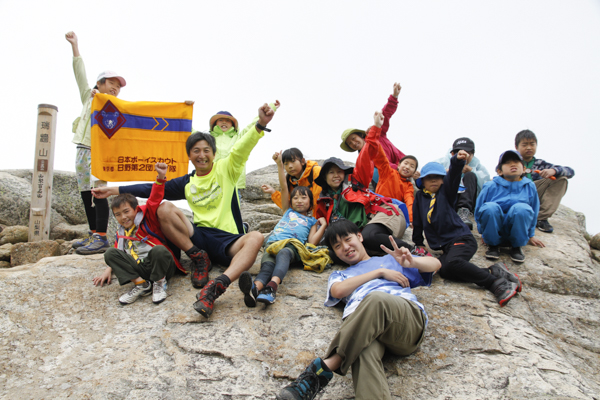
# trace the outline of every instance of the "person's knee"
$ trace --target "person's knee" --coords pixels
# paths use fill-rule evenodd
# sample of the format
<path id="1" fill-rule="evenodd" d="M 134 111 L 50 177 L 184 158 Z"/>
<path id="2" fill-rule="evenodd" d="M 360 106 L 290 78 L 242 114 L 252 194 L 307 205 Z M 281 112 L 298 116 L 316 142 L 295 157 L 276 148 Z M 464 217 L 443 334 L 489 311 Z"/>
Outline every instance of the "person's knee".
<path id="1" fill-rule="evenodd" d="M 509 210 L 508 215 L 511 216 L 528 216 L 532 217 L 534 214 L 534 212 L 530 205 L 525 203 L 515 203 Z"/>
<path id="2" fill-rule="evenodd" d="M 105 263 L 109 264 L 108 263 L 113 256 L 114 258 L 115 252 L 119 252 L 119 250 L 113 247 L 110 248 L 108 248 L 104 254 L 104 257 Z"/>
<path id="3" fill-rule="evenodd" d="M 150 249 L 149 254 L 151 254 L 154 256 L 159 256 L 157 257 L 164 256 L 168 256 L 170 257 L 171 255 L 169 251 L 165 246 L 159 245 L 160 246 L 155 246 Z"/>
<path id="4" fill-rule="evenodd" d="M 262 245 L 264 240 L 264 236 L 260 232 L 256 231 L 251 231 L 243 236 L 246 240 L 246 244 L 251 246 L 254 247 L 260 248 Z"/>
<path id="5" fill-rule="evenodd" d="M 172 203 L 168 202 L 164 202 L 158 207 L 157 212 L 157 216 L 160 222 L 161 221 L 167 221 L 172 219 L 176 217 L 178 209 Z"/>

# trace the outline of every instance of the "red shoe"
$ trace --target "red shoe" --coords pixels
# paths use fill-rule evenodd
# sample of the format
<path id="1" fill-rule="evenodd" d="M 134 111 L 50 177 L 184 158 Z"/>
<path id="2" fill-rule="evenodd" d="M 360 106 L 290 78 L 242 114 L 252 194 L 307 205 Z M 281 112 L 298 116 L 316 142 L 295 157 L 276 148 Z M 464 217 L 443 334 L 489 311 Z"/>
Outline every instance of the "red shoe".
<path id="1" fill-rule="evenodd" d="M 413 250 L 412 249 L 411 254 L 416 256 L 423 257 L 427 256 L 430 257 L 434 257 L 424 248 L 420 248 L 415 246 Z"/>
<path id="2" fill-rule="evenodd" d="M 214 302 L 220 295 L 224 293 L 227 288 L 220 280 L 210 280 L 204 287 L 197 295 L 197 300 L 193 306 L 196 311 L 206 318 L 209 318 L 213 311 Z"/>
<path id="3" fill-rule="evenodd" d="M 198 252 L 194 253 L 190 256 L 192 262 L 191 267 L 191 282 L 194 288 L 201 288 L 205 286 L 208 281 L 208 272 L 212 269 L 212 265 L 210 260 L 207 254 L 203 249 Z"/>

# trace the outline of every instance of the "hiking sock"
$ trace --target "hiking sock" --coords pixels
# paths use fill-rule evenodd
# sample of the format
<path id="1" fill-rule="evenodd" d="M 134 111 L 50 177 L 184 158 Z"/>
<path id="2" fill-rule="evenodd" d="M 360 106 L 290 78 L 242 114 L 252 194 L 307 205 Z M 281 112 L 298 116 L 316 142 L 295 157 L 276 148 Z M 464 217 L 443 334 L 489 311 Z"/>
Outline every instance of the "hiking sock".
<path id="1" fill-rule="evenodd" d="M 265 286 L 268 286 L 272 288 L 273 292 L 276 292 L 278 288 L 278 284 L 276 282 L 272 281 L 271 281 Z"/>
<path id="2" fill-rule="evenodd" d="M 219 281 L 226 287 L 227 287 L 231 284 L 231 280 L 230 279 L 227 275 L 223 274 L 222 274 L 216 278 L 215 281 Z"/>
<path id="3" fill-rule="evenodd" d="M 194 245 L 189 249 L 190 250 L 185 251 L 186 255 L 191 258 L 191 255 L 200 251 L 200 249 Z"/>

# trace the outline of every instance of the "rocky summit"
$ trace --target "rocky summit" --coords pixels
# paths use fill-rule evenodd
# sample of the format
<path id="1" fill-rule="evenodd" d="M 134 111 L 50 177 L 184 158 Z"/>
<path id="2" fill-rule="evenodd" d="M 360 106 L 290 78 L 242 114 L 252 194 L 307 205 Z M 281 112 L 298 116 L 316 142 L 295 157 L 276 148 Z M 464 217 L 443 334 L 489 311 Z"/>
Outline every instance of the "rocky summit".
<path id="1" fill-rule="evenodd" d="M 328 275 L 337 265 L 321 274 L 292 269 L 279 289 L 276 304 L 247 309 L 236 281 L 217 301 L 214 313 L 208 321 L 191 308 L 198 290 L 193 289 L 187 276 L 177 275 L 169 283 L 167 300 L 155 306 L 147 296 L 128 306 L 119 305 L 118 297 L 132 286 L 119 286 L 116 281 L 105 287 L 93 287 L 92 279 L 106 268 L 102 256 L 63 255 L 0 271 L 0 399 L 273 399 L 278 390 L 295 379 L 312 359 L 323 354 L 341 322 L 342 308 L 324 308 Z M 554 234 L 535 233 L 547 246 L 543 249 L 527 246 L 525 264 L 513 264 L 506 252 L 500 257 L 523 281 L 523 291 L 501 309 L 491 293 L 476 286 L 446 281 L 436 276 L 431 287 L 413 290 L 430 316 L 425 340 L 419 350 L 407 357 L 387 356 L 383 359 L 392 395 L 399 399 L 600 399 L 600 268 L 587 241 L 583 216 L 563 206 L 550 221 L 555 228 Z M 248 188 L 243 192 L 243 212 L 254 229 L 266 230 L 281 214 L 258 189 L 257 185 L 275 182 L 270 168 L 249 173 Z M 351 377 L 336 376 L 317 399 L 354 399 Z M 472 262 L 484 267 L 491 264 L 484 258 L 485 246 L 481 246 Z M 210 274 L 214 278 L 222 272 L 217 266 Z M 259 257 L 250 272 L 257 274 Z M 403 239 L 410 240 L 410 229 Z"/>

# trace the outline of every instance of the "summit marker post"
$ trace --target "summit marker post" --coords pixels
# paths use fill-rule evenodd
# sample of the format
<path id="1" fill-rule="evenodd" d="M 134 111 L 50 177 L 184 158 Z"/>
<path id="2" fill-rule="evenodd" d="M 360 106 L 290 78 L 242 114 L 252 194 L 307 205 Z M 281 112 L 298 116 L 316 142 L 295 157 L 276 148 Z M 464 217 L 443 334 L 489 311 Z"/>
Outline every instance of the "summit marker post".
<path id="1" fill-rule="evenodd" d="M 31 204 L 30 209 L 28 240 L 29 242 L 45 240 L 49 240 L 50 227 L 52 192 L 54 155 L 55 151 L 56 123 L 58 109 L 56 106 L 48 104 L 38 104 L 38 115 L 36 133 L 36 139 L 34 163 L 32 178 Z"/>

